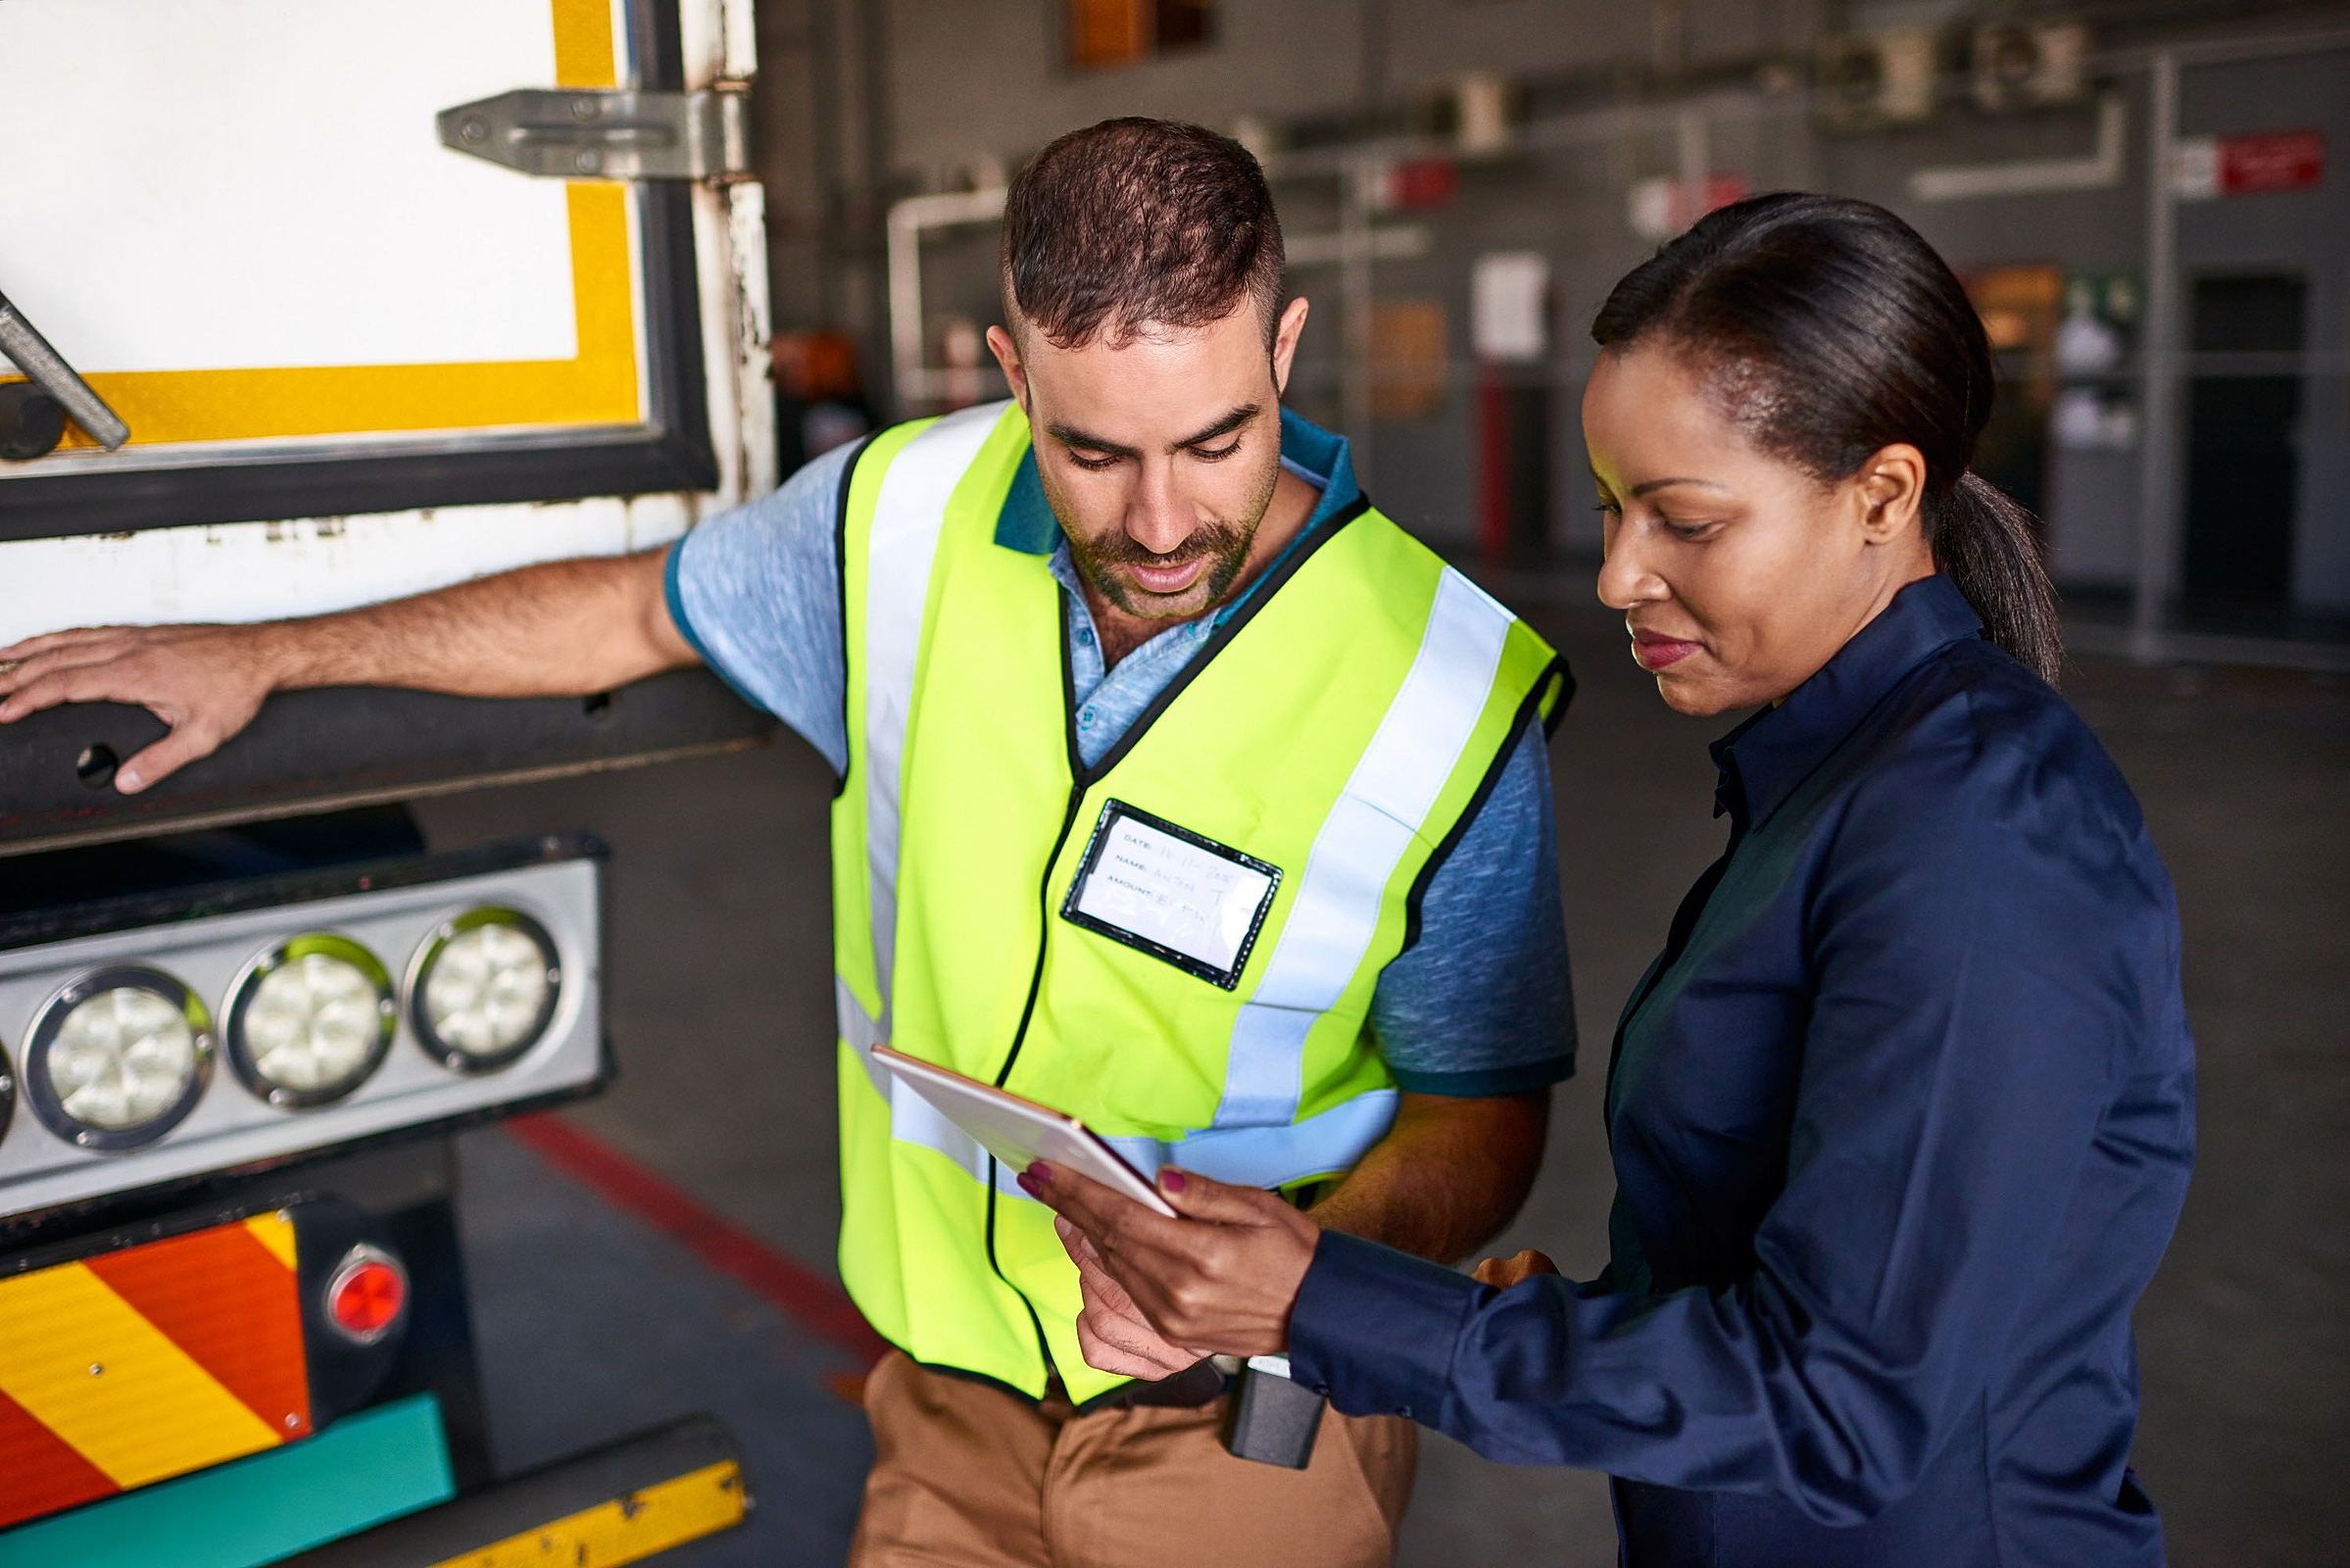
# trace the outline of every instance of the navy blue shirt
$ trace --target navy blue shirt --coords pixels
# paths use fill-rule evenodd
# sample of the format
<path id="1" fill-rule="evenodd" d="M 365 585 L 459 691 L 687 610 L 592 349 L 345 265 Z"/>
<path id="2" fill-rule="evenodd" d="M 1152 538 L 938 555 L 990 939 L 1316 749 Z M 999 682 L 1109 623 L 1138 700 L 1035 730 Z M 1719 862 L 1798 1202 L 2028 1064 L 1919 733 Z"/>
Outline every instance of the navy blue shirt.
<path id="1" fill-rule="evenodd" d="M 1501 1292 L 1352 1238 L 1326 1232 L 1296 1305 L 1290 1349 L 1296 1373 L 1347 1412 L 1403 1411 L 1497 1458 L 1611 1471 L 1627 1564 L 1753 1568 L 2000 1568 L 2161 1563 L 2160 1522 L 2127 1466 L 2137 1401 L 2130 1314 L 2172 1235 L 2192 1161 L 2192 1053 L 2179 981 L 2179 939 L 2172 889 L 2128 786 L 2078 716 L 2045 685 L 1981 636 L 1978 615 L 1945 578 L 1912 584 L 1807 683 L 1715 747 L 1731 847 L 1692 891 L 1620 1021 L 1605 1108 L 1617 1182 L 1608 1268 L 1591 1284 L 1540 1278 Z"/>

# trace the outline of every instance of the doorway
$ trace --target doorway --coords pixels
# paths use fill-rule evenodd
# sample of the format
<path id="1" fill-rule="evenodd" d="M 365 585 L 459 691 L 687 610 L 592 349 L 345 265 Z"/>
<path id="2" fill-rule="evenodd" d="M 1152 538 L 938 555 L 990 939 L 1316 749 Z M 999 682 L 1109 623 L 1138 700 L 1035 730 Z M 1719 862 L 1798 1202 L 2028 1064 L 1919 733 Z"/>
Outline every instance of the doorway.
<path id="1" fill-rule="evenodd" d="M 2302 380 L 2296 364 L 2271 357 L 2301 352 L 2304 341 L 2305 280 L 2296 274 L 2204 275 L 2192 284 L 2190 342 L 2197 358 L 2186 395 L 2187 466 L 2181 597 L 2190 609 L 2251 614 L 2282 612 L 2289 608 L 2299 471 Z M 2203 356 L 2263 356 L 2240 362 Z"/>

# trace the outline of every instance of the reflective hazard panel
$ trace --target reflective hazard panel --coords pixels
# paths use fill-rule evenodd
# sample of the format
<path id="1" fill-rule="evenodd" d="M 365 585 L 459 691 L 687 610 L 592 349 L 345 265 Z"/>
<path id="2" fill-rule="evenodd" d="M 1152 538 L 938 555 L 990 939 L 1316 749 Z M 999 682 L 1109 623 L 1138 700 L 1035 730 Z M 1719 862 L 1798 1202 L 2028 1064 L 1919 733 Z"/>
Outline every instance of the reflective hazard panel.
<path id="1" fill-rule="evenodd" d="M 255 1452 L 309 1434 L 311 1419 L 292 1222 L 282 1213 L 271 1213 L 0 1281 L 0 1528 Z"/>

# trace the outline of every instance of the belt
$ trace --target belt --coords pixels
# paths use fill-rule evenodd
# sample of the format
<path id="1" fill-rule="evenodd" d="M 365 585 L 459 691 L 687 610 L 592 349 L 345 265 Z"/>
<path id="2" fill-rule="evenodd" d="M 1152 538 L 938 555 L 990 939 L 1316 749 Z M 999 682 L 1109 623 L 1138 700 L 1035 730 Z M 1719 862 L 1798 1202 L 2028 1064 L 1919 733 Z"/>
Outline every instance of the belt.
<path id="1" fill-rule="evenodd" d="M 1231 1381 L 1212 1359 L 1204 1359 L 1165 1379 L 1133 1382 L 1101 1395 L 1074 1408 L 1079 1416 L 1105 1409 L 1127 1409 L 1145 1407 L 1201 1408 L 1227 1394 Z M 1047 1398 L 1068 1397 L 1055 1373 L 1049 1373 Z"/>

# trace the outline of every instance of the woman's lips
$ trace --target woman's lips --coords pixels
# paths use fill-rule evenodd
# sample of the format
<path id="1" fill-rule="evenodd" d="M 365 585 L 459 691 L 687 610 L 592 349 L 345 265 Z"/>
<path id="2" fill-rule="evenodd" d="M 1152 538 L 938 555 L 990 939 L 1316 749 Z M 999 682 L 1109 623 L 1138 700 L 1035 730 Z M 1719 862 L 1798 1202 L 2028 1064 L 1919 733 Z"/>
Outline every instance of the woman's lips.
<path id="1" fill-rule="evenodd" d="M 1699 651 L 1700 645 L 1695 642 L 1671 638 L 1647 632 L 1634 633 L 1634 658 L 1645 668 L 1653 672 L 1663 670 Z"/>
<path id="2" fill-rule="evenodd" d="M 1207 558 L 1202 556 L 1178 565 L 1162 567 L 1132 564 L 1127 567 L 1144 591 L 1159 595 L 1177 594 L 1190 587 L 1207 565 Z"/>

